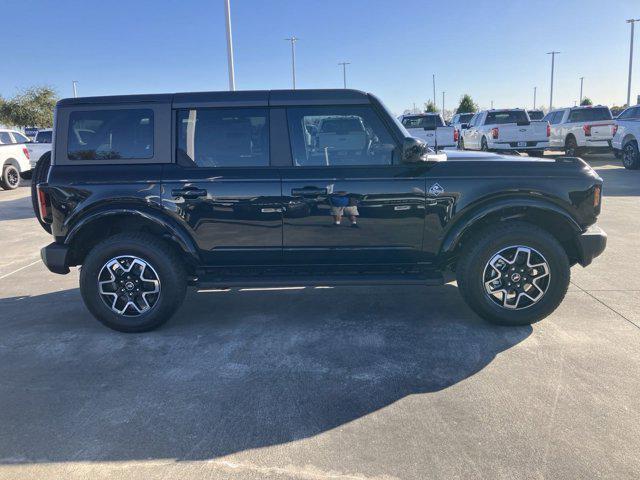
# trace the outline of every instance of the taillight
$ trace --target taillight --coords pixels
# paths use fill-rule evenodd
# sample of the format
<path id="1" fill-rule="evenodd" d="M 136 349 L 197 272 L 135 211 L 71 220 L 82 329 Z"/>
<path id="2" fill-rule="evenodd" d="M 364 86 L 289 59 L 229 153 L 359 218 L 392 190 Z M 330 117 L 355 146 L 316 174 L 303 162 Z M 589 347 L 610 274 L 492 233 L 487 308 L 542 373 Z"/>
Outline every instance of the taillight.
<path id="1" fill-rule="evenodd" d="M 591 125 L 583 125 L 583 129 L 585 136 L 591 136 Z"/>
<path id="2" fill-rule="evenodd" d="M 46 223 L 50 223 L 50 218 L 48 202 L 48 197 L 46 193 L 38 185 L 37 187 L 38 207 L 39 211 L 39 215 L 41 220 Z"/>
<path id="3" fill-rule="evenodd" d="M 612 135 L 615 136 L 617 132 L 618 128 L 618 126 L 619 125 L 616 124 L 612 125 Z"/>
<path id="4" fill-rule="evenodd" d="M 491 132 L 493 139 L 498 139 L 499 135 L 499 129 L 494 127 L 495 128 L 492 128 Z"/>
<path id="5" fill-rule="evenodd" d="M 594 208 L 598 208 L 600 206 L 601 198 L 601 186 L 597 184 L 594 188 L 594 199 L 593 204 Z"/>
<path id="6" fill-rule="evenodd" d="M 547 123 L 546 134 L 547 137 L 550 137 L 551 129 L 550 125 L 551 124 Z"/>
<path id="7" fill-rule="evenodd" d="M 23 152 L 28 160 L 30 159 L 30 155 L 28 149 L 25 147 L 22 148 Z"/>
<path id="8" fill-rule="evenodd" d="M 456 129 L 454 129 L 453 136 L 453 140 L 456 144 L 459 140 L 459 131 Z"/>

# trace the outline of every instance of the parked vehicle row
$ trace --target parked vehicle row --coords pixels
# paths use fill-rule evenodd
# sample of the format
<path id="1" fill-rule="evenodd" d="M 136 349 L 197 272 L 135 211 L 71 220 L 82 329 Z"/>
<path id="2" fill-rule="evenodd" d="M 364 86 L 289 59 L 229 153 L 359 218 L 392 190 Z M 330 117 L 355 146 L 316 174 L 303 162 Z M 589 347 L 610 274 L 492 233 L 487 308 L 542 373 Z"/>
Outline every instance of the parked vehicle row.
<path id="1" fill-rule="evenodd" d="M 11 190 L 19 187 L 21 175 L 25 174 L 31 170 L 30 158 L 26 143 L 30 141 L 26 136 L 17 131 L 8 129 L 0 129 L 0 188 L 7 190 Z"/>
<path id="2" fill-rule="evenodd" d="M 600 212 L 602 179 L 584 161 L 574 158 L 540 160 L 451 150 L 433 155 L 396 120 L 375 96 L 359 91 L 344 89 L 192 93 L 64 99 L 57 103 L 54 148 L 35 167 L 33 196 L 38 219 L 54 239 L 42 252 L 43 263 L 54 273 L 64 274 L 79 264 L 81 296 L 93 316 L 111 328 L 131 332 L 150 330 L 164 323 L 180 306 L 188 283 L 224 287 L 303 285 L 443 284 L 445 271 L 454 271 L 463 297 L 480 316 L 497 323 L 522 326 L 544 318 L 558 306 L 568 289 L 571 265 L 587 265 L 606 248 L 606 234 L 594 225 Z M 476 114 L 478 129 L 494 124 L 500 129 L 497 140 L 521 133 L 517 124 L 493 111 Z"/>
<path id="3" fill-rule="evenodd" d="M 567 156 L 579 156 L 585 153 L 610 150 L 615 127 L 610 110 L 605 106 L 579 106 L 552 110 L 544 118 L 550 126 L 549 148 L 557 150 L 563 150 Z"/>

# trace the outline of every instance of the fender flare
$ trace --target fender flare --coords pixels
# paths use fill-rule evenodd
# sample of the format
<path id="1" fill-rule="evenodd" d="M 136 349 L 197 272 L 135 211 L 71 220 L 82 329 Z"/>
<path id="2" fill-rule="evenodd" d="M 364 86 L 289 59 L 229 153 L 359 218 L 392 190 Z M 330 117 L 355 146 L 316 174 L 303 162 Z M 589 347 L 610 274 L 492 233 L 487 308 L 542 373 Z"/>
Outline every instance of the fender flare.
<path id="1" fill-rule="evenodd" d="M 127 216 L 143 218 L 154 223 L 165 231 L 170 237 L 192 261 L 198 264 L 200 260 L 197 247 L 193 239 L 183 227 L 179 226 L 176 222 L 166 215 L 155 212 L 146 211 L 142 209 L 126 208 L 116 208 L 94 212 L 83 217 L 73 226 L 65 238 L 64 245 L 71 245 L 79 233 L 96 221 L 111 216 Z"/>
<path id="2" fill-rule="evenodd" d="M 524 198 L 504 198 L 497 200 L 493 200 L 478 206 L 469 212 L 461 216 L 446 233 L 440 247 L 440 254 L 445 254 L 453 252 L 457 247 L 463 235 L 476 225 L 480 221 L 489 215 L 513 208 L 529 208 L 552 213 L 561 216 L 574 231 L 577 234 L 581 234 L 583 230 L 578 223 L 567 211 L 548 200 Z"/>

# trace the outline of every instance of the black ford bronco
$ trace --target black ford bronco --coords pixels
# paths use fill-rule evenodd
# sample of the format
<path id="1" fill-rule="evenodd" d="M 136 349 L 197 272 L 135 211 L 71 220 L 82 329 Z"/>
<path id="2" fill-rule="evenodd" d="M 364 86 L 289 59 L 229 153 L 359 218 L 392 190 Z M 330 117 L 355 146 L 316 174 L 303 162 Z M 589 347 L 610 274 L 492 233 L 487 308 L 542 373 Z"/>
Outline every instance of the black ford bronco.
<path id="1" fill-rule="evenodd" d="M 96 318 L 111 328 L 128 332 L 146 331 L 162 325 L 180 306 L 188 285 L 203 284 L 215 288 L 258 286 L 442 284 L 447 273 L 454 271 L 462 296 L 483 319 L 517 326 L 542 319 L 557 307 L 566 293 L 572 264 L 587 265 L 605 249 L 606 234 L 594 226 L 601 207 L 602 179 L 580 158 L 537 159 L 462 152 L 432 152 L 407 132 L 375 96 L 355 90 L 296 90 L 187 93 L 62 99 L 56 106 L 53 154 L 41 160 L 33 175 L 33 199 L 39 221 L 55 238 L 40 254 L 49 270 L 63 275 L 80 264 L 80 290 L 87 307 Z"/>

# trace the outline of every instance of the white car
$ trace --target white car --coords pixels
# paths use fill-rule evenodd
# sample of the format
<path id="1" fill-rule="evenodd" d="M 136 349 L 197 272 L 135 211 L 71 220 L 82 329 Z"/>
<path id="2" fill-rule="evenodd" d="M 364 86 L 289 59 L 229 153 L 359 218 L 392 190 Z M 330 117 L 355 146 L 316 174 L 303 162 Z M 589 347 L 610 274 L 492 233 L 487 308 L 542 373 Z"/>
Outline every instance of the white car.
<path id="1" fill-rule="evenodd" d="M 422 113 L 418 114 L 408 114 L 397 117 L 408 132 L 414 137 L 422 140 L 430 147 L 435 150 L 447 148 L 456 148 L 458 143 L 458 137 L 454 127 L 450 126 L 446 126 L 444 121 L 440 114 L 436 113 Z"/>
<path id="2" fill-rule="evenodd" d="M 448 124 L 453 127 L 457 132 L 457 136 L 458 146 L 460 146 L 460 142 L 461 134 L 462 130 L 468 128 L 469 121 L 470 121 L 474 114 L 474 113 L 455 113 Z"/>
<path id="3" fill-rule="evenodd" d="M 52 148 L 52 137 L 53 133 L 52 129 L 42 129 L 36 133 L 34 141 L 26 146 L 30 155 L 31 168 L 35 168 L 37 161 L 46 153 L 50 152 Z"/>
<path id="4" fill-rule="evenodd" d="M 14 130 L 0 129 L 0 188 L 7 190 L 11 190 L 17 188 L 20 183 L 20 175 L 31 170 L 31 166 L 29 160 L 29 153 L 25 144 L 30 141 L 27 137 L 21 133 Z"/>
<path id="5" fill-rule="evenodd" d="M 495 109 L 477 112 L 469 122 L 469 127 L 462 131 L 461 148 L 469 150 L 526 152 L 531 156 L 542 156 L 544 151 L 549 145 L 549 132 L 548 123 L 539 121 L 532 122 L 524 109 Z"/>
<path id="6" fill-rule="evenodd" d="M 625 168 L 630 169 L 640 169 L 640 153 L 639 149 L 640 135 L 640 104 L 626 109 L 616 118 L 614 129 L 614 136 L 612 140 L 612 146 L 617 157 L 622 158 L 622 162 Z"/>
<path id="7" fill-rule="evenodd" d="M 614 122 L 609 108 L 605 106 L 579 106 L 552 110 L 544 118 L 550 125 L 549 148 L 556 150 L 563 150 L 567 156 L 578 156 L 587 152 L 600 151 L 607 151 L 611 149 L 611 143 L 613 136 Z"/>

